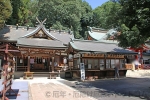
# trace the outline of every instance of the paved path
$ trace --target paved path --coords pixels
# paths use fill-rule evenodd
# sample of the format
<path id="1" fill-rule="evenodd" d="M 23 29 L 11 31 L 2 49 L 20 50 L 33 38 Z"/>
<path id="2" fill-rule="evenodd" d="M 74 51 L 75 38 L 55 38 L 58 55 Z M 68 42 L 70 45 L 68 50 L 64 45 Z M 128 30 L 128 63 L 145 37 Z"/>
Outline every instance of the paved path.
<path id="1" fill-rule="evenodd" d="M 90 97 L 84 94 L 79 91 L 72 88 L 66 85 L 61 83 L 62 82 L 58 82 L 58 80 L 54 79 L 34 79 L 31 81 L 29 81 L 30 95 L 30 100 L 60 100 L 58 99 L 65 100 L 97 100 L 95 99 Z"/>

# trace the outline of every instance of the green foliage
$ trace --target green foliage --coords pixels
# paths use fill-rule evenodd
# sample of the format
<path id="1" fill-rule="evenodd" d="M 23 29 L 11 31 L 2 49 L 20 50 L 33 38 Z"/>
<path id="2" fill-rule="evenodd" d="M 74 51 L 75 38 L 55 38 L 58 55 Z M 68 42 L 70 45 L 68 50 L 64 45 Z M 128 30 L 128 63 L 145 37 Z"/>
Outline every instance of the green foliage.
<path id="1" fill-rule="evenodd" d="M 60 24 L 62 23 L 59 22 L 57 20 L 55 24 L 53 24 L 52 28 L 59 30 L 66 30 L 67 28 Z"/>
<path id="2" fill-rule="evenodd" d="M 26 25 L 24 24 L 28 23 L 28 16 L 29 12 L 28 8 L 30 0 L 11 0 L 13 9 L 12 17 L 11 15 L 10 19 L 8 19 L 7 24 L 16 25 L 17 24 L 22 25 Z"/>
<path id="3" fill-rule="evenodd" d="M 119 2 L 122 6 L 122 8 L 120 12 L 120 19 L 121 21 L 120 26 L 121 34 L 118 38 L 119 42 L 119 45 L 123 47 L 138 47 L 146 41 L 150 35 L 150 6 L 150 1 L 148 0 L 129 0 L 125 1 L 123 0 L 119 0 Z"/>
<path id="4" fill-rule="evenodd" d="M 40 7 L 39 2 L 39 0 L 31 0 L 29 3 L 29 7 L 28 10 L 29 8 L 28 20 L 27 24 L 30 26 L 34 27 L 36 22 L 36 17 L 38 16 L 38 12 Z"/>
<path id="5" fill-rule="evenodd" d="M 106 29 L 110 29 L 110 28 L 118 26 L 118 21 L 119 23 L 118 16 L 119 16 L 118 13 L 119 9 L 121 9 L 121 7 L 119 3 L 110 1 L 103 4 L 103 5 L 98 7 L 95 9 L 94 9 L 93 13 L 94 11 L 93 18 L 94 19 L 93 22 L 95 27 L 100 27 Z"/>
<path id="6" fill-rule="evenodd" d="M 46 0 L 42 2 L 38 1 L 40 2 L 40 6 L 38 11 L 34 11 L 37 12 L 38 12 L 38 18 L 41 20 L 45 20 L 43 19 L 47 18 L 46 25 L 47 28 L 52 27 L 56 27 L 54 28 L 59 29 L 61 26 L 61 29 L 72 29 L 73 32 L 74 30 L 74 36 L 75 34 L 76 38 L 80 38 L 81 37 L 79 33 L 79 30 L 83 29 L 81 27 L 80 19 L 84 17 L 88 18 L 90 18 L 88 17 L 93 15 L 88 12 L 92 12 L 92 9 L 87 7 L 91 7 L 87 4 L 88 3 L 82 2 L 82 0 Z"/>
<path id="7" fill-rule="evenodd" d="M 1 0 L 0 3 L 0 28 L 3 28 L 6 20 L 9 18 L 12 12 L 12 9 L 11 5 L 10 0 Z"/>
<path id="8" fill-rule="evenodd" d="M 83 14 L 80 20 L 81 27 L 80 32 L 80 34 L 85 40 L 87 36 L 88 27 L 87 29 L 87 26 L 93 26 L 93 12 L 91 7 L 87 2 L 83 1 L 82 4 L 82 11 L 86 13 L 83 13 Z"/>

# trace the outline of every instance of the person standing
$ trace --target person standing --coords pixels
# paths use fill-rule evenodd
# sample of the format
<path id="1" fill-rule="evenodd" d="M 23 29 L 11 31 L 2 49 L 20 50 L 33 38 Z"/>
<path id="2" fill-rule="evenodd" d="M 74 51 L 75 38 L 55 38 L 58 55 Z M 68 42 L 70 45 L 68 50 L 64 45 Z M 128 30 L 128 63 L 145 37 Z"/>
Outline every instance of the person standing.
<path id="1" fill-rule="evenodd" d="M 114 69 L 115 71 L 115 79 L 118 78 L 118 80 L 120 76 L 119 75 L 119 64 L 117 64 Z"/>

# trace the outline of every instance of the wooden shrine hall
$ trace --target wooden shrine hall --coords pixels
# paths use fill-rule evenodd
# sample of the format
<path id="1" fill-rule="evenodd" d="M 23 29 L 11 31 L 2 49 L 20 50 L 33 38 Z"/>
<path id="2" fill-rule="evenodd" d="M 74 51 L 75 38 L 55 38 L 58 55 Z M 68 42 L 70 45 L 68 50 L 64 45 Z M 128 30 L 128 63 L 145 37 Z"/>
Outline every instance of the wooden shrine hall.
<path id="1" fill-rule="evenodd" d="M 116 65 L 119 65 L 119 70 L 120 76 L 124 76 L 126 75 L 126 71 L 132 69 L 132 62 L 135 58 L 135 55 L 137 55 L 137 53 L 130 50 L 119 47 L 118 46 L 117 42 L 102 41 L 98 41 L 84 40 L 83 41 L 79 40 L 74 40 L 70 42 L 69 41 L 68 53 L 70 57 L 69 58 L 68 62 L 70 67 L 72 67 L 71 73 L 72 71 L 72 77 L 76 77 L 77 78 L 81 77 L 80 68 L 80 63 L 83 63 L 85 67 L 84 66 L 85 74 L 85 79 L 91 80 L 92 79 L 103 78 L 108 77 L 114 77 L 115 73 L 114 74 L 114 69 Z"/>
<path id="2" fill-rule="evenodd" d="M 73 35 L 65 31 L 53 30 L 47 30 L 43 24 L 46 20 L 42 21 L 42 22 L 37 19 L 37 20 L 39 23 L 39 25 L 34 29 L 35 28 L 30 28 L 27 30 L 26 31 L 25 27 L 17 26 L 19 27 L 8 26 L 6 27 L 2 30 L 0 30 L 0 48 L 4 46 L 2 45 L 8 44 L 10 48 L 16 49 L 20 51 L 20 55 L 13 53 L 13 55 L 12 55 L 15 59 L 16 64 L 14 65 L 16 66 L 15 69 L 16 73 L 18 72 L 52 72 L 61 70 L 64 65 L 63 60 L 65 59 L 63 58 L 67 58 L 67 52 L 66 52 L 68 47 L 67 46 L 70 40 L 70 38 L 73 38 Z M 3 54 L 1 54 L 1 57 L 0 64 L 3 60 Z M 65 65 L 66 67 L 67 65 L 67 64 Z M 20 74 L 22 75 L 24 73 Z"/>
<path id="3" fill-rule="evenodd" d="M 125 65 L 127 56 L 128 57 L 133 59 L 135 58 L 131 58 L 135 56 L 137 53 L 118 47 L 117 43 L 107 43 L 107 39 L 105 42 L 103 41 L 79 40 L 74 40 L 74 35 L 69 32 L 51 29 L 47 30 L 43 24 L 46 20 L 42 21 L 36 20 L 40 23 L 39 24 L 36 28 L 30 28 L 26 29 L 26 27 L 20 26 L 7 26 L 3 28 L 5 29 L 0 30 L 0 48 L 4 47 L 4 45 L 8 45 L 9 49 L 14 50 L 19 50 L 20 52 L 19 54 L 14 52 L 10 55 L 12 56 L 15 62 L 15 78 L 23 77 L 24 73 L 26 77 L 28 73 L 29 74 L 34 75 L 37 73 L 41 75 L 42 72 L 49 73 L 51 76 L 52 72 L 54 74 L 58 72 L 63 74 L 60 74 L 60 77 L 67 77 L 67 75 L 75 77 L 76 76 L 80 77 L 79 69 L 79 65 L 81 62 L 85 64 L 85 68 L 87 69 L 86 76 L 93 75 L 93 76 L 97 75 L 99 79 L 102 75 L 107 74 L 104 72 L 112 71 L 115 64 L 114 62 L 119 62 L 125 76 L 124 70 L 125 72 L 126 70 Z M 2 63 L 4 54 L 0 52 L 0 59 L 1 67 L 3 66 Z M 111 75 L 112 77 L 113 75 L 114 74 L 106 73 Z"/>

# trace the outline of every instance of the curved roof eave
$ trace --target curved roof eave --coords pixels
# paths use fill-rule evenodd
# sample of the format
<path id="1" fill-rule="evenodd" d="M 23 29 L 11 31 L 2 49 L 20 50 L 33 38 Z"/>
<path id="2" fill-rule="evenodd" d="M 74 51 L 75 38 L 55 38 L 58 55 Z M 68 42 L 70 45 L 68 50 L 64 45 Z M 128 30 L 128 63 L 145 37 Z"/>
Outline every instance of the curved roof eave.
<path id="1" fill-rule="evenodd" d="M 50 37 L 55 40 L 59 40 L 58 39 L 48 32 L 45 27 L 40 28 Z"/>
<path id="2" fill-rule="evenodd" d="M 40 30 L 41 28 L 41 26 L 38 26 L 36 29 L 29 33 L 21 37 L 21 38 L 28 37 L 34 34 Z"/>
<path id="3" fill-rule="evenodd" d="M 88 31 L 89 36 L 93 39 L 97 41 L 104 39 L 105 36 L 106 38 L 106 33 L 104 33 L 92 32 Z M 95 35 L 95 36 L 94 37 L 94 35 Z M 101 38 L 98 38 L 99 37 Z"/>

